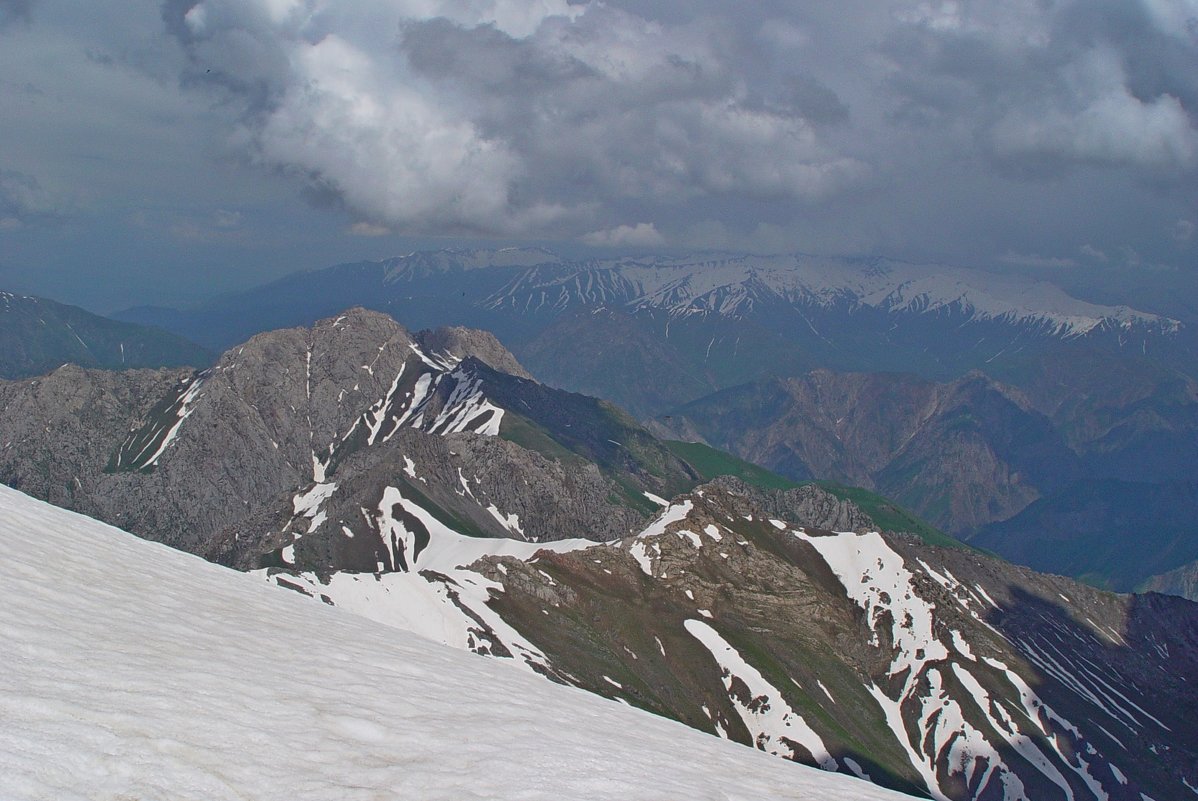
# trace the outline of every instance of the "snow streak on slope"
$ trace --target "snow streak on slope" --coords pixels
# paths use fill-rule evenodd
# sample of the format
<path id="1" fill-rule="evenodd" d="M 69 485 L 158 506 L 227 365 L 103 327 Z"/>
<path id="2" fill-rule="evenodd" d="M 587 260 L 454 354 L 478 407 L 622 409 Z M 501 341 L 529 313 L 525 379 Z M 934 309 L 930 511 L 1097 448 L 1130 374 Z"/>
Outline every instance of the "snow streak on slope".
<path id="1" fill-rule="evenodd" d="M 838 771 L 837 762 L 829 753 L 821 738 L 785 700 L 780 692 L 757 669 L 752 667 L 714 628 L 702 621 L 691 619 L 684 622 L 685 629 L 708 649 L 720 668 L 725 685 L 737 711 L 758 748 L 769 753 L 791 759 L 806 759 L 809 755 L 823 770 Z"/>
<path id="2" fill-rule="evenodd" d="M 539 674 L 554 673 L 546 655 L 486 605 L 491 596 L 502 591 L 502 586 L 472 571 L 459 569 L 445 572 L 362 574 L 340 572 L 324 577 L 311 573 L 273 575 L 266 571 L 255 571 L 273 584 L 296 591 L 381 624 L 417 634 L 439 643 L 485 656 L 501 658 Z"/>
<path id="3" fill-rule="evenodd" d="M 511 556 L 524 560 L 530 559 L 539 551 L 565 552 L 595 546 L 595 541 L 579 539 L 565 539 L 542 543 L 534 543 L 511 539 L 467 536 L 452 530 L 415 502 L 405 497 L 397 487 L 386 487 L 378 510 L 381 532 L 391 536 L 407 550 L 404 558 L 410 571 L 429 570 L 443 572 L 468 565 L 485 556 Z M 394 516 L 393 511 L 398 506 L 422 525 L 423 531 L 411 531 L 403 518 Z M 426 533 L 428 538 L 419 548 L 415 547 L 418 538 Z"/>
<path id="4" fill-rule="evenodd" d="M 205 373 L 183 380 L 172 395 L 163 400 L 151 413 L 151 419 L 148 424 L 131 432 L 118 449 L 111 466 L 114 471 L 133 471 L 149 469 L 155 464 L 175 438 L 184 421 L 192 414 L 196 400 L 200 397 L 200 390 L 204 382 Z"/>
<path id="5" fill-rule="evenodd" d="M 0 488 L 0 637 L 0 796 L 8 801 L 73 801 L 124 798 L 164 801 L 420 798 L 424 801 L 472 799 L 694 801 L 765 799 L 880 801 L 905 797 L 852 779 L 785 763 L 656 717 L 530 676 L 263 586 L 259 581 Z"/>
<path id="6" fill-rule="evenodd" d="M 564 552 L 595 546 L 593 541 L 571 539 L 535 544 L 515 539 L 466 536 L 451 529 L 396 486 L 386 486 L 374 512 L 361 511 L 371 520 L 386 556 L 374 573 L 335 572 L 325 575 L 308 572 L 265 570 L 254 571 L 267 581 L 390 626 L 418 633 L 445 644 L 484 655 L 506 658 L 540 673 L 553 673 L 551 664 L 542 652 L 486 605 L 492 596 L 503 591 L 502 585 L 466 568 L 485 556 L 508 556 L 527 561 L 542 551 Z M 294 497 L 293 504 L 297 517 L 308 518 L 311 532 L 326 518 L 321 507 L 336 490 L 337 484 L 318 484 Z M 294 543 L 281 551 L 285 564 L 294 565 Z M 414 464 L 409 460 L 410 476 L 419 480 Z M 287 530 L 297 528 L 294 517 Z"/>
<path id="7" fill-rule="evenodd" d="M 1078 729 L 1045 705 L 1008 666 L 989 658 L 980 663 L 961 633 L 938 622 L 936 606 L 919 595 L 915 576 L 879 533 L 843 533 L 830 536 L 811 536 L 800 530 L 793 533 L 816 549 L 845 588 L 847 595 L 863 609 L 878 645 L 880 632 L 888 635 L 893 654 L 888 676 L 898 692 L 872 687 L 871 692 L 912 761 L 934 795 L 944 799 L 943 787 L 955 777 L 964 781 L 971 798 L 983 798 L 991 784 L 1000 785 L 1005 801 L 1035 801 L 1035 796 L 1004 759 L 1004 752 L 1017 754 L 1071 801 L 1076 793 L 1061 769 L 1072 771 L 1089 792 L 1084 797 L 1105 801 L 1108 796 L 1085 754 L 1097 754 Z M 1024 709 L 1011 709 L 992 696 L 979 678 L 986 669 L 998 670 L 1020 695 Z M 971 613 L 970 594 L 949 574 L 944 576 L 919 562 L 925 573 Z M 953 694 L 952 686 L 958 685 L 966 692 Z"/>
<path id="8" fill-rule="evenodd" d="M 693 502 L 688 499 L 679 504 L 668 504 L 655 520 L 648 525 L 642 532 L 635 537 L 629 546 L 629 552 L 640 568 L 647 576 L 654 577 L 653 560 L 660 556 L 661 552 L 660 544 L 653 541 L 665 532 L 670 525 L 685 519 L 693 509 Z"/>
<path id="9" fill-rule="evenodd" d="M 341 442 L 348 442 L 359 429 L 366 431 L 366 445 L 389 441 L 401 429 L 408 427 L 439 434 L 468 432 L 494 436 L 498 435 L 504 410 L 490 402 L 485 396 L 481 379 L 467 368 L 459 366 L 447 357 L 428 356 L 412 346 L 420 361 L 408 372 L 409 362 L 401 366 L 385 395 L 369 408 L 341 438 Z M 402 384 L 406 372 L 417 377 Z"/>

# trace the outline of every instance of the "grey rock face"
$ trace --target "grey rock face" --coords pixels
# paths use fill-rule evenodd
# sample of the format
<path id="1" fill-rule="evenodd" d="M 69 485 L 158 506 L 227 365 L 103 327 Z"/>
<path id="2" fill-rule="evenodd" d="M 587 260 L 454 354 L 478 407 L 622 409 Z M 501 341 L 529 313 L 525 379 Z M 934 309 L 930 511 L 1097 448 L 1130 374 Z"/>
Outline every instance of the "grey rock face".
<path id="1" fill-rule="evenodd" d="M 437 328 L 420 334 L 420 342 L 428 351 L 448 354 L 459 359 L 474 357 L 496 370 L 500 372 L 528 379 L 533 378 L 510 352 L 489 332 L 457 326 Z"/>
<path id="2" fill-rule="evenodd" d="M 398 553 L 382 520 L 394 516 L 383 501 L 396 492 L 425 509 L 450 530 L 466 535 L 545 542 L 570 538 L 610 540 L 629 535 L 643 525 L 646 515 L 614 501 L 619 488 L 593 464 L 567 465 L 497 437 L 466 433 L 442 437 L 408 428 L 380 447 L 359 451 L 340 465 L 328 484 L 307 486 L 278 500 L 273 513 L 245 522 L 222 535 L 222 560 L 246 569 L 272 565 L 324 574 L 336 570 L 372 572 L 408 571 L 414 566 L 412 549 Z M 318 512 L 298 512 L 304 495 L 322 486 L 330 489 Z M 403 525 L 426 544 L 429 538 L 428 523 L 406 516 Z"/>
<path id="3" fill-rule="evenodd" d="M 686 467 L 643 430 L 602 403 L 537 385 L 491 335 L 456 328 L 413 335 L 386 315 L 355 308 L 312 327 L 263 333 L 224 354 L 212 368 L 199 373 L 98 374 L 69 367 L 38 381 L 0 385 L 9 413 L 0 424 L 0 442 L 10 443 L 0 458 L 0 478 L 33 494 L 119 524 L 136 534 L 223 561 L 255 568 L 265 552 L 280 555 L 296 525 L 307 535 L 311 520 L 293 521 L 295 498 L 315 485 L 336 485 L 325 544 L 309 538 L 297 551 L 310 569 L 376 569 L 378 553 L 343 532 L 370 525 L 360 508 L 377 508 L 384 488 L 402 481 L 468 534 L 544 541 L 572 537 L 607 539 L 629 534 L 652 509 L 639 487 L 666 493 L 668 481 L 686 480 Z M 498 437 L 506 415 L 512 434 L 528 448 Z"/>
<path id="4" fill-rule="evenodd" d="M 107 374 L 64 368 L 42 380 L 3 385 L 8 413 L 0 424 L 0 436 L 10 443 L 2 479 L 36 495 L 118 523 L 137 534 L 201 554 L 208 553 L 214 534 L 275 500 L 282 493 L 311 482 L 363 441 L 384 435 L 385 400 L 400 403 L 406 390 L 409 401 L 423 375 L 430 389 L 434 377 L 453 371 L 451 363 L 426 363 L 410 333 L 384 314 L 353 310 L 309 329 L 289 329 L 260 335 L 223 355 L 215 366 L 201 373 Z M 446 404 L 431 390 L 422 397 L 431 423 Z"/>
<path id="5" fill-rule="evenodd" d="M 116 483 L 102 471 L 117 444 L 144 420 L 158 398 L 170 392 L 192 373 L 188 370 L 144 370 L 120 372 L 88 370 L 68 364 L 43 377 L 19 381 L 0 381 L 0 461 L 0 480 L 35 497 L 109 521 L 118 520 L 126 500 Z"/>
<path id="6" fill-rule="evenodd" d="M 740 516 L 753 515 L 793 521 L 800 525 L 827 530 L 864 532 L 878 529 L 873 520 L 851 501 L 839 498 L 814 484 L 788 490 L 769 490 L 753 487 L 739 479 L 725 476 L 716 479 L 710 484 L 724 494 L 724 502 Z"/>

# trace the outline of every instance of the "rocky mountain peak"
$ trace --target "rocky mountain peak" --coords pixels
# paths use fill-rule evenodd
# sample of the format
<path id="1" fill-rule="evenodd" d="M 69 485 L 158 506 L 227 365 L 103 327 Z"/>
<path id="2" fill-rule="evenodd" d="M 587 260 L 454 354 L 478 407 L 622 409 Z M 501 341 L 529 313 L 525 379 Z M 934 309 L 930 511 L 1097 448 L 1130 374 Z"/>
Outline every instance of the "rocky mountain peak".
<path id="1" fill-rule="evenodd" d="M 490 332 L 458 326 L 438 328 L 418 334 L 419 341 L 429 351 L 447 354 L 461 360 L 472 357 L 503 373 L 529 379 L 533 378 L 512 353 Z"/>

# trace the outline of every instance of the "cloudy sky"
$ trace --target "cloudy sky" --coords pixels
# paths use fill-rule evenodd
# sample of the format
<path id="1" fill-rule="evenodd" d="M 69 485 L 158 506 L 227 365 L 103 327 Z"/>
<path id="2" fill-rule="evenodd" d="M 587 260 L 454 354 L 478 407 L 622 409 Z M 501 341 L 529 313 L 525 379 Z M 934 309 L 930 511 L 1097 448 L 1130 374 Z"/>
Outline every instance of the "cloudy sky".
<path id="1" fill-rule="evenodd" d="M 104 311 L 143 302 L 176 303 L 261 282 L 289 271 L 460 243 L 540 242 L 568 250 L 722 249 L 886 256 L 1061 275 L 1193 275 L 1198 261 L 1198 0 L 763 0 L 753 3 L 664 0 L 115 0 L 0 0 L 0 287 L 36 292 Z"/>

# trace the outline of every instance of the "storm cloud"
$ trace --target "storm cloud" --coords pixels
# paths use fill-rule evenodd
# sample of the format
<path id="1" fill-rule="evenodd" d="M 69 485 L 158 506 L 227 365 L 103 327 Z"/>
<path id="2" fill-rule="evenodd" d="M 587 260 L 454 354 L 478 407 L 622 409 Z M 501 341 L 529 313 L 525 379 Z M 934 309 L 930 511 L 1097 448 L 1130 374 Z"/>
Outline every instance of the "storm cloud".
<path id="1" fill-rule="evenodd" d="M 740 70 L 738 43 L 726 41 L 717 20 L 667 25 L 606 5 L 494 3 L 443 17 L 382 3 L 341 3 L 335 12 L 308 5 L 209 0 L 179 10 L 181 38 L 204 75 L 245 92 L 244 142 L 259 161 L 290 169 L 335 189 L 353 209 L 372 221 L 406 228 L 508 235 L 578 235 L 602 224 L 629 224 L 621 215 L 628 206 L 644 205 L 672 216 L 696 197 L 811 202 L 868 178 L 868 164 L 829 145 L 818 128 L 847 116 L 842 103 L 816 81 L 788 76 L 784 93 L 762 98 Z"/>
<path id="2" fill-rule="evenodd" d="M 31 19 L 31 15 L 33 0 L 0 0 L 0 29 L 8 25 L 17 21 L 29 22 Z"/>
<path id="3" fill-rule="evenodd" d="M 842 0 L 836 4 L 766 0 L 746 5 L 710 0 L 132 0 L 101 13 L 61 0 L 0 0 L 5 46 L 0 53 L 0 101 L 16 111 L 0 134 L 5 169 L 37 177 L 57 197 L 79 197 L 77 208 L 105 219 L 114 242 L 127 242 L 120 219 L 149 220 L 130 233 L 177 246 L 179 225 L 210 221 L 222 209 L 243 214 L 238 236 L 272 253 L 301 229 L 309 244 L 276 256 L 279 266 L 314 259 L 465 240 L 558 242 L 608 248 L 712 248 L 884 256 L 1000 269 L 1192 268 L 1198 255 L 1198 2 L 1194 0 Z M 24 225 L 26 247 L 50 249 Z M 229 237 L 194 237 L 194 247 Z"/>
<path id="4" fill-rule="evenodd" d="M 57 219 L 58 215 L 56 205 L 34 176 L 12 170 L 0 169 L 0 230 L 11 230 L 23 227 L 29 221 L 51 221 Z"/>
<path id="5" fill-rule="evenodd" d="M 489 2 L 256 0 L 206 0 L 168 4 L 164 17 L 191 59 L 191 78 L 220 84 L 245 104 L 234 137 L 253 159 L 336 196 L 362 222 L 408 232 L 622 241 L 639 225 L 653 225 L 653 241 L 684 244 L 705 226 L 749 243 L 766 233 L 826 223 L 833 208 L 863 195 L 922 205 L 921 179 L 951 160 L 959 182 L 983 185 L 994 180 L 1035 184 L 1086 170 L 1122 181 L 1192 190 L 1198 159 L 1198 32 L 1194 3 L 1187 0 L 971 3 L 945 2 L 849 2 L 835 11 L 802 9 L 802 4 Z M 878 226 L 857 219 L 848 224 L 878 245 Z M 926 225 L 940 210 L 935 202 L 915 215 Z"/>

